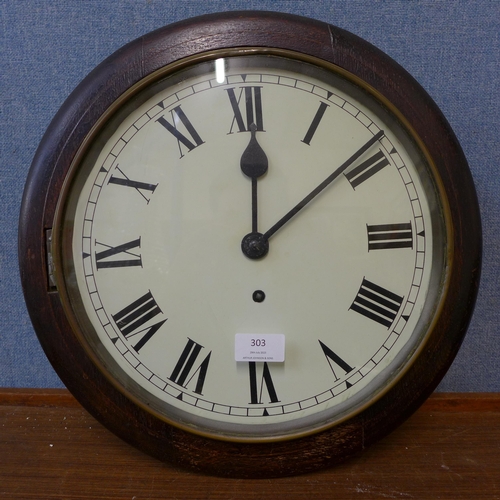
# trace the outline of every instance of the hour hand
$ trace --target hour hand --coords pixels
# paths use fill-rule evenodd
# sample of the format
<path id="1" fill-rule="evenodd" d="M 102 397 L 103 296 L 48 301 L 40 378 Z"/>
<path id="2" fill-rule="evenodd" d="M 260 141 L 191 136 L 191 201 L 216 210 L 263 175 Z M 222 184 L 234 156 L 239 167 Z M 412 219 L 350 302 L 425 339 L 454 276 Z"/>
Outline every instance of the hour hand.
<path id="1" fill-rule="evenodd" d="M 267 156 L 257 140 L 256 136 L 257 128 L 253 122 L 250 127 L 251 137 L 248 145 L 242 155 L 240 162 L 240 166 L 243 173 L 247 176 L 251 178 L 252 184 L 252 232 L 248 234 L 243 238 L 241 246 L 243 253 L 248 257 L 253 259 L 260 258 L 267 254 L 269 247 L 267 241 L 258 231 L 258 207 L 257 184 L 257 179 L 265 174 L 268 169 L 268 160 Z"/>
<path id="2" fill-rule="evenodd" d="M 249 144 L 243 153 L 240 162 L 240 166 L 244 174 L 253 179 L 255 179 L 265 174 L 268 169 L 268 160 L 266 155 L 256 138 L 257 127 L 253 122 L 250 126 L 251 136 Z"/>
<path id="3" fill-rule="evenodd" d="M 257 179 L 265 174 L 268 169 L 268 159 L 264 151 L 257 141 L 256 136 L 257 127 L 253 122 L 250 127 L 251 137 L 247 147 L 243 153 L 240 162 L 241 171 L 252 180 L 252 232 L 257 232 L 257 215 L 258 211 L 257 208 L 258 204 L 257 195 Z"/>

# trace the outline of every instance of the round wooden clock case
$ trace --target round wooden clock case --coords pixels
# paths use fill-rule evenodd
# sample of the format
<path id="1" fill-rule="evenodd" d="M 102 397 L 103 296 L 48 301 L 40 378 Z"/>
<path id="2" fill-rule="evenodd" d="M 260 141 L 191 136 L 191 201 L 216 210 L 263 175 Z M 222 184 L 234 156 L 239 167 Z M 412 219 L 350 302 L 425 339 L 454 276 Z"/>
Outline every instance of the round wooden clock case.
<path id="1" fill-rule="evenodd" d="M 414 412 L 437 386 L 457 353 L 470 320 L 478 285 L 481 254 L 480 217 L 472 178 L 460 146 L 441 112 L 417 82 L 384 53 L 352 34 L 321 22 L 284 14 L 246 11 L 208 15 L 167 26 L 128 44 L 104 61 L 77 87 L 58 112 L 38 148 L 26 185 L 20 218 L 19 249 L 21 276 L 28 310 L 42 346 L 64 384 L 93 416 L 125 441 L 164 461 L 213 474 L 237 477 L 274 477 L 308 472 L 342 462 L 392 431 Z"/>

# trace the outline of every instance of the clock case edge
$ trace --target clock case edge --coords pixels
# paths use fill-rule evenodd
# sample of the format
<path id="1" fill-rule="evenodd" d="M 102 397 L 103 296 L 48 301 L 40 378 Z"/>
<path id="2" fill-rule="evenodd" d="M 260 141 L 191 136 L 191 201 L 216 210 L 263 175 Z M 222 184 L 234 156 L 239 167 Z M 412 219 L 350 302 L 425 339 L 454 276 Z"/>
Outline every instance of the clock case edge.
<path id="1" fill-rule="evenodd" d="M 450 126 L 430 97 L 406 71 L 381 51 L 353 34 L 322 22 L 280 13 L 247 11 L 208 15 L 169 25 L 131 42 L 113 54 L 93 70 L 71 94 L 53 119 L 35 155 L 25 187 L 19 223 L 19 259 L 22 285 L 31 320 L 46 355 L 63 382 L 83 406 L 98 420 L 127 442 L 160 459 L 217 475 L 243 477 L 275 477 L 307 472 L 337 463 L 355 454 L 396 428 L 420 406 L 440 382 L 459 349 L 471 316 L 479 283 L 481 256 L 481 226 L 476 194 L 466 159 Z M 402 112 L 425 144 L 440 174 L 448 199 L 453 227 L 453 260 L 447 297 L 433 335 L 416 361 L 395 386 L 371 406 L 350 420 L 333 429 L 295 440 L 270 443 L 235 443 L 204 438 L 165 424 L 131 402 L 112 385 L 89 360 L 70 328 L 57 293 L 50 290 L 47 276 L 46 247 L 47 230 L 51 228 L 60 191 L 71 162 L 81 143 L 101 114 L 127 89 L 159 68 L 193 54 L 238 46 L 243 47 L 275 47 L 311 55 L 335 64 L 364 79 Z"/>

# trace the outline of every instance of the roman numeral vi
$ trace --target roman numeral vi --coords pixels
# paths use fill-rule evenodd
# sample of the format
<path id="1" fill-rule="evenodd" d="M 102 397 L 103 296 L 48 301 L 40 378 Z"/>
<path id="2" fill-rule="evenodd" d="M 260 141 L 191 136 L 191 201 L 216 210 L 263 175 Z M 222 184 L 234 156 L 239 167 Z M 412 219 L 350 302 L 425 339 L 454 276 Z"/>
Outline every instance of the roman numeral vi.
<path id="1" fill-rule="evenodd" d="M 263 369 L 259 387 L 257 376 L 257 367 L 256 362 L 249 362 L 250 390 L 250 404 L 262 404 L 262 394 L 264 385 L 265 385 L 270 399 L 270 403 L 275 403 L 279 401 L 267 362 L 263 362 Z"/>

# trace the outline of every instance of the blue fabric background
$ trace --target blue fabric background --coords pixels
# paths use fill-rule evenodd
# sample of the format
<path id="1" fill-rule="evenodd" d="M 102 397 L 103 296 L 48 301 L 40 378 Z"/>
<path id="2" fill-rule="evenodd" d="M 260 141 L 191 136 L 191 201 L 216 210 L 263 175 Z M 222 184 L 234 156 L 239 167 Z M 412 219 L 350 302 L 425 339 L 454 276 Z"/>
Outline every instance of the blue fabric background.
<path id="1" fill-rule="evenodd" d="M 444 112 L 455 131 L 468 158 L 475 181 L 482 211 L 484 238 L 483 274 L 477 306 L 465 343 L 439 390 L 446 391 L 499 391 L 500 275 L 497 254 L 500 244 L 500 125 L 499 114 L 500 88 L 500 2 L 496 0 L 460 1 L 428 0 L 275 0 L 212 0 L 0 0 L 0 386 L 27 387 L 60 387 L 61 383 L 50 366 L 38 344 L 25 308 L 20 285 L 17 261 L 17 223 L 24 182 L 35 150 L 49 122 L 66 97 L 84 76 L 104 58 L 127 42 L 163 25 L 191 16 L 224 10 L 255 9 L 283 11 L 321 19 L 353 32 L 378 46 L 406 68 L 427 90 Z"/>

